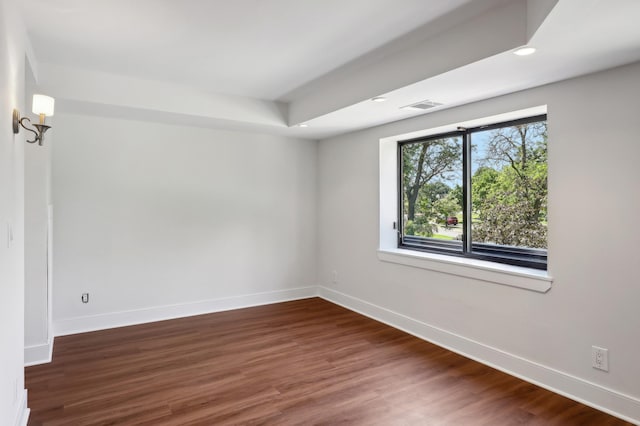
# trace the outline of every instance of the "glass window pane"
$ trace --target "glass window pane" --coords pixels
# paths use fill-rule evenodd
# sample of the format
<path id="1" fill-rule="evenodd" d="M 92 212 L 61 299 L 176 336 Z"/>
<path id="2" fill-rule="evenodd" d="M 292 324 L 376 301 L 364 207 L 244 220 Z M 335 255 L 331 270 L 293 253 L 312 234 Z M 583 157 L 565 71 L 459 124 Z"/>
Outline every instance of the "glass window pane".
<path id="1" fill-rule="evenodd" d="M 402 225 L 403 236 L 413 236 L 444 241 L 461 241 L 463 225 L 462 158 L 462 136 L 453 136 L 402 145 L 401 151 L 402 171 Z"/>
<path id="2" fill-rule="evenodd" d="M 501 246 L 547 249 L 547 131 L 546 122 L 542 121 L 471 133 L 471 166 L 472 236 L 473 250 L 490 249 L 491 246 Z"/>

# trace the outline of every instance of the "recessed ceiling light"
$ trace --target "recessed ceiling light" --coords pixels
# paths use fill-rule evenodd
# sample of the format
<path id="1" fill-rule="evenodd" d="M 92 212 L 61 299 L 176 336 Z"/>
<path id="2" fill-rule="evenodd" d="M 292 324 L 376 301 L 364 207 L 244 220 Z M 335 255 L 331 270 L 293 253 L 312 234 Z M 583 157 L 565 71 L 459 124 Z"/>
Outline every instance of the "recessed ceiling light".
<path id="1" fill-rule="evenodd" d="M 532 54 L 536 52 L 536 48 L 528 46 L 525 46 L 518 49 L 513 52 L 515 55 L 522 56 L 527 56 Z"/>
<path id="2" fill-rule="evenodd" d="M 306 128 L 310 126 L 309 125 L 304 123 L 300 123 L 302 124 L 298 124 L 298 127 L 302 128 Z"/>
<path id="3" fill-rule="evenodd" d="M 385 102 L 387 99 L 385 97 L 381 96 L 378 96 L 371 99 L 374 102 Z"/>

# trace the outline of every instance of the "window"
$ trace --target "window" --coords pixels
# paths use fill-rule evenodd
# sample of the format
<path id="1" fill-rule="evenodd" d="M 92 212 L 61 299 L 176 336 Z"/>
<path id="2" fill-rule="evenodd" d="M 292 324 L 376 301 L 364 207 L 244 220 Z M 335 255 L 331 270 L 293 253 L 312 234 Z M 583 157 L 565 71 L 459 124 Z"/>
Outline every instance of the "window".
<path id="1" fill-rule="evenodd" d="M 546 114 L 525 119 L 467 129 L 460 127 L 458 131 L 398 142 L 399 225 L 398 234 L 398 247 L 480 259 L 546 270 L 547 260 L 547 137 Z"/>

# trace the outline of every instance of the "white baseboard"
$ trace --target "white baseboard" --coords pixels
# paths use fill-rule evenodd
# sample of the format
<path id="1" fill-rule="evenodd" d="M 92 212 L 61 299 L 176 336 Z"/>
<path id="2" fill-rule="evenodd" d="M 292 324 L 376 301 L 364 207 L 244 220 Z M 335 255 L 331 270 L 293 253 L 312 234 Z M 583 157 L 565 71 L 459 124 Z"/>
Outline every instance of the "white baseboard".
<path id="1" fill-rule="evenodd" d="M 28 400 L 26 388 L 21 394 L 21 399 L 18 410 L 16 414 L 15 422 L 15 426 L 27 426 L 30 413 L 27 402 Z"/>
<path id="2" fill-rule="evenodd" d="M 26 346 L 24 350 L 25 367 L 47 363 L 51 362 L 52 358 L 53 344 L 53 337 L 49 342 L 44 344 L 38 345 Z"/>
<path id="3" fill-rule="evenodd" d="M 316 286 L 306 287 L 251 294 L 196 302 L 109 313 L 105 314 L 54 320 L 53 326 L 54 336 L 60 336 L 107 329 L 191 316 L 275 303 L 314 297 L 318 295 Z"/>
<path id="4" fill-rule="evenodd" d="M 635 424 L 640 424 L 640 400 L 636 398 L 554 369 L 515 355 L 425 323 L 365 301 L 325 287 L 320 286 L 318 290 L 319 297 L 406 332 L 420 338 L 524 380 Z"/>

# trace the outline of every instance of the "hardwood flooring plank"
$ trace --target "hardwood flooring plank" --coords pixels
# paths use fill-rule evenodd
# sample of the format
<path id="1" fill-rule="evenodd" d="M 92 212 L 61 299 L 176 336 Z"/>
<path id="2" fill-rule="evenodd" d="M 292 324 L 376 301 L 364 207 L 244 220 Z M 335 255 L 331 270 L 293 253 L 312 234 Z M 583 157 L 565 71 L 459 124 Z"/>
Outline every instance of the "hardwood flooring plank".
<path id="1" fill-rule="evenodd" d="M 623 421 L 550 392 L 318 298 L 303 300 L 56 338 L 52 363 L 26 368 L 26 385 L 29 390 L 30 426 L 49 425 L 328 425 L 547 425 L 629 425 Z"/>

